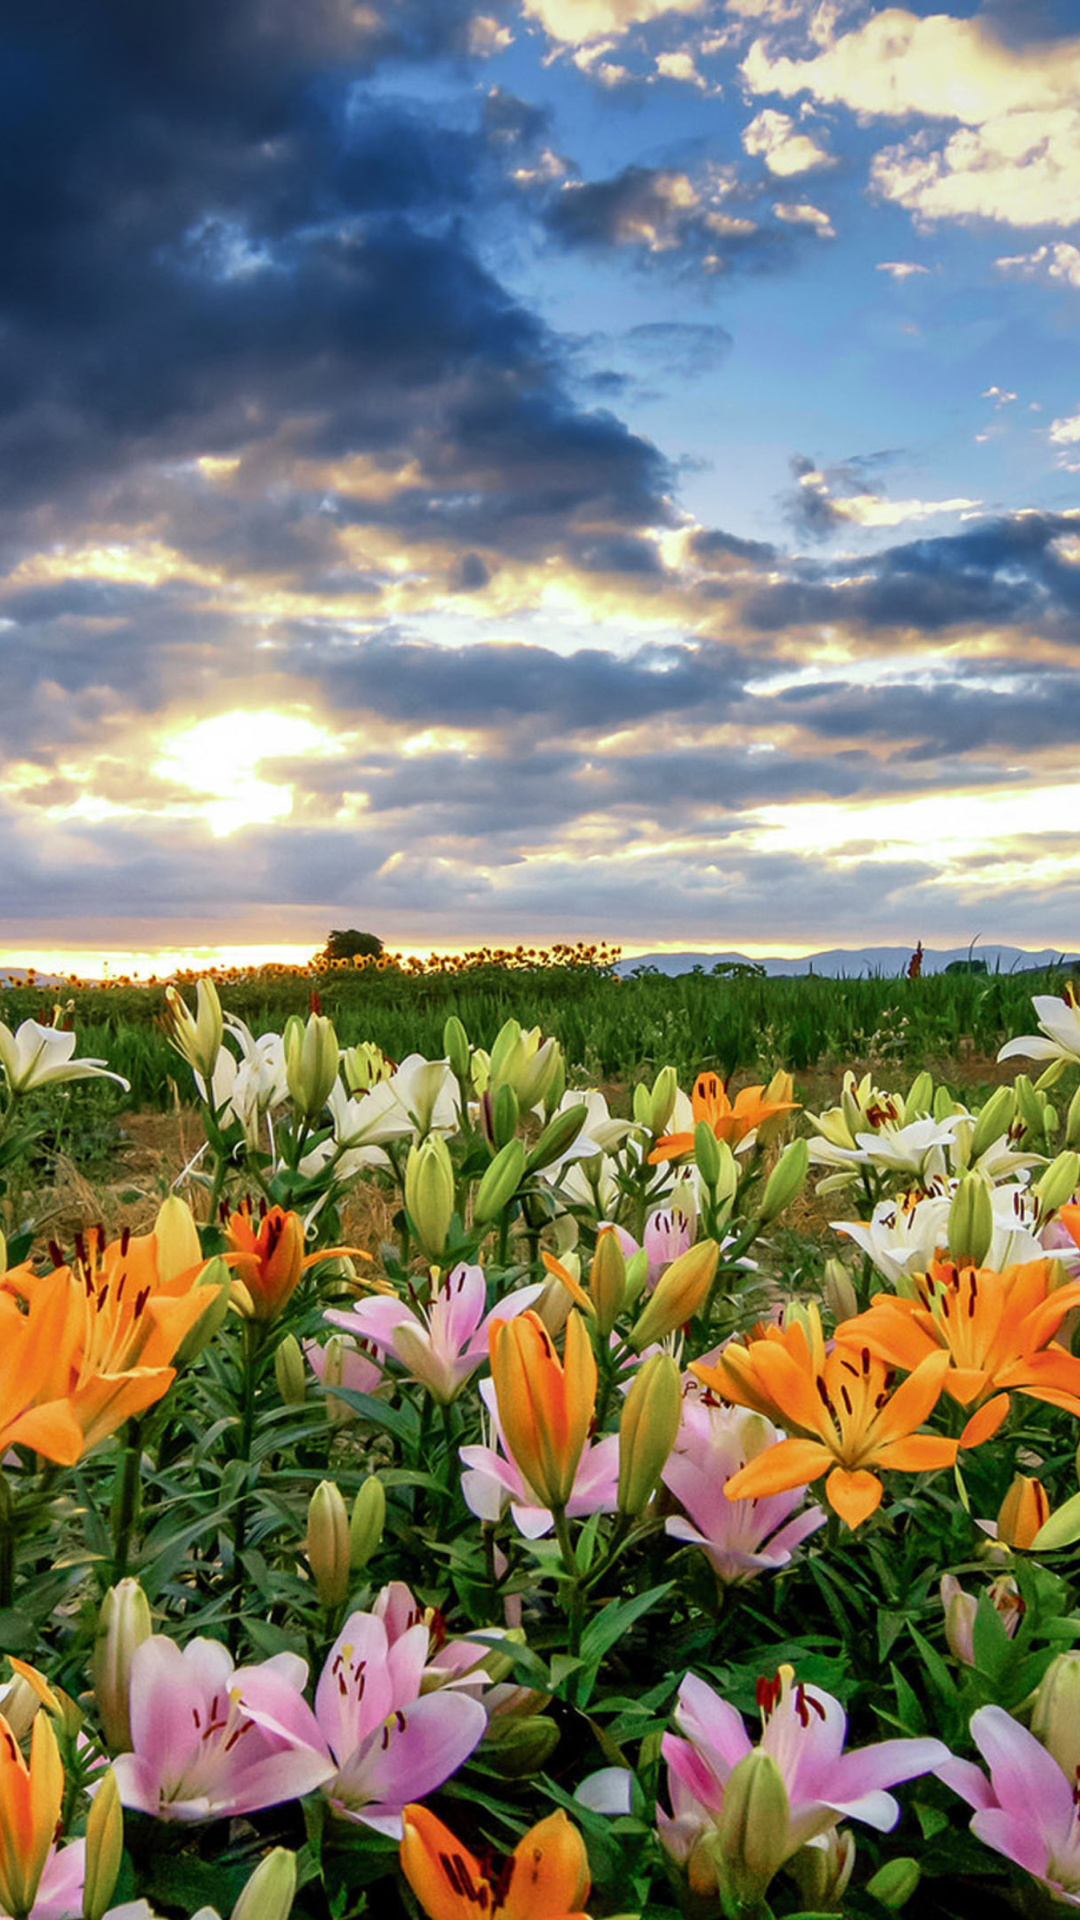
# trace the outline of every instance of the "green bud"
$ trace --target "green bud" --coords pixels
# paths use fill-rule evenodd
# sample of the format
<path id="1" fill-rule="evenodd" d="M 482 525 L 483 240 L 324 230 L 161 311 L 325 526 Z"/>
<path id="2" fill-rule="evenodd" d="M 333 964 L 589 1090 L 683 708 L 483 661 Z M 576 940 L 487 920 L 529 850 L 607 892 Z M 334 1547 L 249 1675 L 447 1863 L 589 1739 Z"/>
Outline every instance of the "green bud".
<path id="1" fill-rule="evenodd" d="M 82 1910 L 83 1920 L 101 1920 L 109 1906 L 119 1873 L 123 1852 L 123 1813 L 114 1769 L 110 1766 L 97 1785 L 87 1818 L 86 1827 L 85 1875 Z"/>
<path id="2" fill-rule="evenodd" d="M 473 1218 L 478 1225 L 496 1220 L 517 1191 L 526 1170 L 526 1152 L 524 1141 L 514 1136 L 492 1159 L 481 1180 L 474 1199 Z"/>
<path id="3" fill-rule="evenodd" d="M 339 1049 L 335 1030 L 330 1020 L 320 1014 L 311 1014 L 305 1024 L 295 1015 L 286 1024 L 284 1039 L 286 1076 L 290 1098 L 297 1113 L 309 1122 L 320 1114 L 337 1079 L 339 1062 Z"/>
<path id="4" fill-rule="evenodd" d="M 348 1598 L 350 1565 L 350 1536 L 349 1521 L 343 1498 L 335 1483 L 325 1480 L 319 1483 L 309 1502 L 307 1522 L 306 1553 L 321 1604 L 328 1610 L 340 1605 Z"/>
<path id="5" fill-rule="evenodd" d="M 803 1136 L 788 1144 L 768 1178 L 760 1205 L 758 1217 L 762 1226 L 771 1222 L 798 1197 L 804 1187 L 809 1169 L 809 1143 Z"/>
<path id="6" fill-rule="evenodd" d="M 942 1121 L 951 1117 L 956 1110 L 956 1103 L 951 1092 L 947 1086 L 943 1085 L 936 1089 L 933 1101 L 933 1116 L 935 1120 Z"/>
<path id="7" fill-rule="evenodd" d="M 341 1074 L 350 1093 L 355 1094 L 367 1092 L 376 1084 L 390 1077 L 394 1069 L 393 1064 L 376 1044 L 369 1042 L 361 1042 L 343 1051 L 341 1057 Z"/>
<path id="8" fill-rule="evenodd" d="M 900 1910 L 917 1890 L 922 1872 L 916 1859 L 905 1856 L 890 1859 L 875 1873 L 867 1884 L 867 1892 L 884 1906 L 892 1910 Z"/>
<path id="9" fill-rule="evenodd" d="M 378 1549 L 384 1533 L 386 1510 L 386 1499 L 384 1487 L 377 1475 L 371 1475 L 362 1484 L 354 1502 L 349 1524 L 349 1564 L 351 1571 L 358 1572 L 365 1567 Z"/>
<path id="10" fill-rule="evenodd" d="M 287 1407 L 302 1407 L 307 1396 L 307 1370 L 302 1349 L 295 1333 L 287 1333 L 279 1343 L 274 1358 L 274 1378 L 277 1382 L 277 1389 Z"/>
<path id="11" fill-rule="evenodd" d="M 856 1316 L 859 1310 L 858 1299 L 847 1266 L 838 1258 L 833 1256 L 826 1259 L 824 1273 L 824 1294 L 826 1302 L 837 1324 Z"/>
<path id="12" fill-rule="evenodd" d="M 1080 1181 L 1080 1155 L 1076 1151 L 1067 1149 L 1059 1154 L 1042 1173 L 1033 1190 L 1038 1202 L 1038 1217 L 1040 1224 L 1061 1207 L 1071 1201 Z"/>
<path id="13" fill-rule="evenodd" d="M 486 1764 L 502 1777 L 508 1779 L 526 1778 L 540 1772 L 561 1740 L 559 1729 L 554 1721 L 542 1714 L 512 1720 L 492 1739 L 490 1729 L 482 1751 Z"/>
<path id="14" fill-rule="evenodd" d="M 288 1920 L 295 1899 L 297 1880 L 297 1857 L 295 1853 L 277 1846 L 264 1857 L 248 1880 L 232 1910 L 231 1920 Z"/>
<path id="15" fill-rule="evenodd" d="M 174 1365 L 180 1370 L 190 1364 L 209 1344 L 224 1323 L 228 1315 L 231 1295 L 231 1271 L 225 1260 L 218 1255 L 207 1263 L 197 1281 L 199 1289 L 216 1290 L 217 1298 L 204 1311 L 183 1339 L 174 1359 Z"/>
<path id="16" fill-rule="evenodd" d="M 1018 1073 L 1014 1086 L 1019 1114 L 1027 1131 L 1039 1137 L 1044 1131 L 1044 1109 L 1042 1101 L 1036 1093 L 1029 1077 Z"/>
<path id="17" fill-rule="evenodd" d="M 560 1066 L 562 1057 L 560 1044 L 555 1038 L 547 1038 L 525 1062 L 516 1090 L 521 1109 L 527 1111 L 545 1102 Z"/>
<path id="18" fill-rule="evenodd" d="M 703 1120 L 697 1123 L 695 1130 L 694 1157 L 703 1181 L 708 1188 L 714 1189 L 719 1178 L 721 1169 L 720 1143 L 707 1121 Z"/>
<path id="19" fill-rule="evenodd" d="M 980 1266 L 985 1259 L 993 1239 L 994 1225 L 991 1194 L 988 1183 L 980 1173 L 967 1173 L 961 1180 L 951 1203 L 948 1219 L 948 1248 L 952 1260 L 959 1264 Z"/>
<path id="20" fill-rule="evenodd" d="M 1074 1149 L 1080 1147 L 1080 1087 L 1078 1087 L 1070 1103 L 1067 1113 L 1065 1127 L 1065 1143 L 1067 1148 Z"/>
<path id="21" fill-rule="evenodd" d="M 661 1339 L 694 1317 L 705 1304 L 719 1261 L 719 1247 L 714 1240 L 702 1240 L 674 1260 L 662 1276 L 630 1333 L 630 1344 L 638 1351 Z"/>
<path id="22" fill-rule="evenodd" d="M 527 1158 L 526 1167 L 529 1172 L 539 1171 L 565 1154 L 578 1138 L 585 1123 L 588 1110 L 584 1103 L 578 1103 L 554 1115 L 543 1130 Z"/>
<path id="23" fill-rule="evenodd" d="M 432 1259 L 439 1260 L 445 1247 L 454 1211 L 455 1197 L 454 1172 L 448 1148 L 440 1135 L 430 1134 L 421 1143 L 410 1146 L 405 1172 L 404 1193 L 406 1210 L 425 1253 Z"/>
<path id="24" fill-rule="evenodd" d="M 803 1846 L 785 1865 L 797 1883 L 803 1904 L 818 1913 L 842 1912 L 842 1901 L 855 1864 L 856 1848 L 854 1838 L 849 1831 L 832 1828 L 822 1835 L 816 1844 Z"/>
<path id="25" fill-rule="evenodd" d="M 644 1122 L 652 1134 L 659 1136 L 663 1134 L 672 1116 L 678 1091 L 678 1082 L 675 1068 L 671 1065 L 666 1065 L 659 1071 L 651 1089 L 646 1096 L 647 1110 Z"/>
<path id="26" fill-rule="evenodd" d="M 602 1337 L 606 1338 L 613 1330 L 623 1306 L 626 1292 L 626 1263 L 618 1235 L 612 1227 L 599 1233 L 590 1273 L 589 1290 L 595 1309 L 597 1326 Z"/>
<path id="27" fill-rule="evenodd" d="M 90 1668 L 90 1676 L 101 1724 L 109 1746 L 115 1752 L 131 1751 L 132 1747 L 129 1702 L 131 1667 L 136 1650 L 153 1632 L 149 1603 L 137 1580 L 129 1576 L 107 1591 L 101 1604 Z"/>
<path id="28" fill-rule="evenodd" d="M 565 1055 L 560 1048 L 555 1071 L 545 1094 L 544 1103 L 545 1116 L 549 1118 L 557 1111 L 566 1093 L 567 1077 Z"/>
<path id="29" fill-rule="evenodd" d="M 643 1127 L 649 1127 L 651 1112 L 651 1098 L 650 1091 L 643 1082 L 639 1082 L 633 1087 L 632 1104 L 632 1112 L 635 1123 Z"/>
<path id="30" fill-rule="evenodd" d="M 223 1041 L 223 1016 L 214 981 L 207 976 L 196 982 L 197 1010 L 195 1017 L 191 1014 L 177 989 L 171 986 L 165 988 L 166 1008 L 164 1022 L 170 1043 L 200 1076 L 206 1084 L 207 1099 L 212 1100 L 211 1080 Z"/>
<path id="31" fill-rule="evenodd" d="M 929 1117 L 934 1100 L 934 1087 L 932 1077 L 928 1071 L 922 1070 L 916 1076 L 903 1102 L 902 1122 L 905 1126 L 920 1117 Z"/>
<path id="32" fill-rule="evenodd" d="M 998 1138 L 1007 1133 L 1015 1115 L 1016 1101 L 1014 1088 L 1001 1085 L 990 1097 L 979 1111 L 971 1143 L 970 1158 L 974 1163 Z"/>
<path id="33" fill-rule="evenodd" d="M 1031 1732 L 1050 1753 L 1070 1781 L 1075 1781 L 1080 1760 L 1080 1651 L 1066 1651 L 1057 1655 L 1047 1670 L 1037 1690 L 1030 1724 Z"/>
<path id="34" fill-rule="evenodd" d="M 495 1148 L 502 1148 L 515 1137 L 520 1115 L 520 1108 L 517 1096 L 511 1084 L 505 1083 L 498 1088 L 492 1107 L 492 1131 Z"/>
<path id="35" fill-rule="evenodd" d="M 678 1433 L 682 1410 L 682 1386 L 680 1368 L 671 1354 L 663 1353 L 651 1356 L 639 1368 L 625 1398 L 619 1428 L 618 1512 L 633 1519 L 642 1513 L 654 1493 Z"/>
<path id="36" fill-rule="evenodd" d="M 722 1890 L 732 1905 L 759 1906 L 771 1881 L 790 1855 L 789 1832 L 790 1804 L 782 1773 L 776 1761 L 760 1748 L 755 1748 L 735 1765 L 725 1786 L 721 1815 L 710 1844 Z"/>
<path id="37" fill-rule="evenodd" d="M 1065 1072 L 1070 1063 L 1063 1058 L 1058 1058 L 1049 1062 L 1035 1083 L 1036 1091 L 1041 1093 L 1049 1090 L 1055 1086 Z"/>
<path id="38" fill-rule="evenodd" d="M 452 1015 L 446 1019 L 443 1032 L 443 1049 L 455 1078 L 462 1082 L 467 1081 L 470 1073 L 471 1051 L 466 1029 L 458 1016 Z"/>
<path id="39" fill-rule="evenodd" d="M 633 1307 L 640 1295 L 647 1281 L 649 1269 L 649 1259 L 647 1251 L 643 1248 L 639 1248 L 626 1264 L 626 1283 L 623 1307 L 627 1310 Z"/>
<path id="40" fill-rule="evenodd" d="M 490 1053 L 490 1085 L 496 1085 L 506 1080 L 516 1078 L 525 1050 L 520 1022 L 512 1018 L 506 1021 L 496 1037 Z"/>

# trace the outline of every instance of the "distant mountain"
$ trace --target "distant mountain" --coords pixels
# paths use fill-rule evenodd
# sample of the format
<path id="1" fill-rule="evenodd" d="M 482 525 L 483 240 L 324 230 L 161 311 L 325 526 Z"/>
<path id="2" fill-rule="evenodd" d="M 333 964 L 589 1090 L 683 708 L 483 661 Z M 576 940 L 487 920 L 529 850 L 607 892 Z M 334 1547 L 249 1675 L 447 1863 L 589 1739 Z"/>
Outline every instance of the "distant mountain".
<path id="1" fill-rule="evenodd" d="M 700 966 L 707 974 L 719 963 L 762 965 L 771 977 L 795 977 L 813 973 L 823 978 L 898 977 L 905 974 L 912 952 L 911 946 L 885 946 L 854 949 L 830 949 L 797 959 L 770 957 L 754 963 L 737 951 L 654 953 L 623 959 L 616 969 L 622 977 L 629 977 L 639 968 L 653 968 L 669 977 L 687 973 Z M 1049 948 L 1034 952 L 1004 945 L 968 947 L 943 950 L 923 949 L 923 974 L 943 972 L 950 963 L 971 959 L 983 961 L 990 973 L 1038 970 L 1058 964 L 1080 972 L 1080 957 Z"/>

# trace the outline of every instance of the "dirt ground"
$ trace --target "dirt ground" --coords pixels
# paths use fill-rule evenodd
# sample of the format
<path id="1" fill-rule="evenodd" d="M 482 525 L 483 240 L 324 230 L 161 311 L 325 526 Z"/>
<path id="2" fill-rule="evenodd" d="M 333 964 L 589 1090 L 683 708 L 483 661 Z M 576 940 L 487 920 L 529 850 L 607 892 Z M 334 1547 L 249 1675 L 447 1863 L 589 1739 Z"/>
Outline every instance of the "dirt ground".
<path id="1" fill-rule="evenodd" d="M 121 1115 L 119 1150 L 113 1179 L 91 1184 L 71 1160 L 59 1161 L 56 1184 L 40 1194 L 42 1233 L 66 1244 L 77 1229 L 101 1219 L 110 1237 L 128 1226 L 134 1231 L 146 1231 L 177 1176 L 196 1157 L 203 1138 L 198 1113 L 194 1108 L 179 1106 L 169 1112 L 141 1111 Z M 1019 1062 L 998 1063 L 995 1058 L 977 1053 L 972 1042 L 961 1039 L 956 1058 L 926 1061 L 935 1080 L 943 1080 L 960 1092 L 979 1089 L 983 1098 L 993 1086 L 1012 1082 Z M 392 1236 L 392 1206 L 387 1195 L 374 1183 L 358 1182 L 343 1208 L 343 1228 L 349 1242 L 371 1248 Z M 789 1226 L 798 1234 L 812 1239 L 827 1234 L 828 1222 L 851 1211 L 840 1194 L 818 1198 L 811 1184 L 787 1217 Z M 844 1068 L 822 1064 L 796 1076 L 796 1098 L 810 1111 L 820 1111 L 838 1102 Z M 900 1063 L 850 1062 L 857 1075 L 870 1070 L 875 1085 L 890 1090 L 906 1091 L 914 1071 Z M 628 1089 L 616 1082 L 601 1087 L 613 1113 L 629 1111 Z M 199 1211 L 199 1188 L 190 1181 L 180 1188 Z"/>

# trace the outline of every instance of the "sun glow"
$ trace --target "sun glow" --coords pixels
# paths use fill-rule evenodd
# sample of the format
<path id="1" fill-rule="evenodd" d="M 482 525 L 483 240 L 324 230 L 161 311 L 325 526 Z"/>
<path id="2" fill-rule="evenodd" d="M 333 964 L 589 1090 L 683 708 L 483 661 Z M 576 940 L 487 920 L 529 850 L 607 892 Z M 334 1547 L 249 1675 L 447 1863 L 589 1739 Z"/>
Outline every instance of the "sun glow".
<path id="1" fill-rule="evenodd" d="M 172 733 L 163 745 L 153 771 L 198 796 L 198 810 L 215 838 L 225 837 L 247 825 L 280 820 L 292 813 L 293 789 L 290 783 L 260 777 L 258 769 L 267 761 L 282 757 L 334 750 L 335 743 L 327 731 L 304 717 L 273 711 L 237 711 L 197 722 Z"/>

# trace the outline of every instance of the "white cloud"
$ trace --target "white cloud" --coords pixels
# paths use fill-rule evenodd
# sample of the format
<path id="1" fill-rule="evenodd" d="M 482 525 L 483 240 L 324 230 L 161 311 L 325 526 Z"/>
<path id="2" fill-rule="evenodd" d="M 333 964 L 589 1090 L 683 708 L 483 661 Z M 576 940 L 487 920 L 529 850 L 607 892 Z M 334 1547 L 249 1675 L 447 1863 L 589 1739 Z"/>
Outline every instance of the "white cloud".
<path id="1" fill-rule="evenodd" d="M 743 130 L 743 145 L 748 154 L 763 158 L 766 166 L 775 176 L 787 177 L 835 164 L 835 158 L 810 136 L 797 130 L 790 116 L 772 109 L 764 109 Z"/>
<path id="2" fill-rule="evenodd" d="M 1080 412 L 1071 416 L 1060 417 L 1054 420 L 1048 430 L 1048 437 L 1053 444 L 1061 446 L 1070 446 L 1080 442 Z"/>
<path id="3" fill-rule="evenodd" d="M 884 261 L 876 264 L 876 270 L 887 272 L 896 280 L 901 281 L 912 276 L 928 274 L 930 270 L 925 266 L 917 263 L 905 261 Z"/>
<path id="4" fill-rule="evenodd" d="M 493 17 L 485 15 L 474 15 L 469 24 L 469 51 L 479 57 L 487 57 L 506 50 L 513 42 L 514 36 L 510 29 L 502 25 Z"/>
<path id="5" fill-rule="evenodd" d="M 675 51 L 659 54 L 656 60 L 656 70 L 663 77 L 690 84 L 701 90 L 708 90 L 708 82 L 698 70 L 693 57 L 688 51 Z"/>
<path id="6" fill-rule="evenodd" d="M 1017 225 L 1075 224 L 1080 188 L 1080 37 L 1019 47 L 1006 46 L 982 19 L 958 19 L 941 13 L 924 18 L 892 6 L 839 38 L 827 35 L 821 52 L 810 59 L 773 58 L 765 41 L 755 40 L 741 68 L 750 90 L 792 96 L 805 91 L 819 101 L 844 105 L 861 116 L 899 119 L 914 115 L 960 122 L 959 130 L 943 143 L 927 130 L 876 155 L 871 174 L 876 190 L 925 221 L 982 217 Z"/>
<path id="7" fill-rule="evenodd" d="M 980 508 L 980 501 L 959 497 L 937 501 L 914 498 L 894 500 L 868 491 L 839 494 L 833 492 L 829 474 L 813 468 L 800 475 L 798 484 L 801 491 L 827 509 L 830 518 L 868 529 L 887 528 L 948 513 L 968 513 Z"/>
<path id="8" fill-rule="evenodd" d="M 773 209 L 774 215 L 780 220 L 786 223 L 811 226 L 823 238 L 835 238 L 835 230 L 827 213 L 809 203 L 775 203 Z"/>
<path id="9" fill-rule="evenodd" d="M 1025 277 L 1039 277 L 1080 288 L 1080 248 L 1068 242 L 1056 242 L 1042 245 L 1031 253 L 998 258 L 994 264 L 1003 271 L 1017 271 Z"/>
<path id="10" fill-rule="evenodd" d="M 565 45 L 581 45 L 612 34 L 623 35 L 633 27 L 670 13 L 695 14 L 702 10 L 705 0 L 522 0 L 525 14 L 537 20 L 551 37 Z"/>
<path id="11" fill-rule="evenodd" d="M 1004 389 L 997 385 L 992 385 L 984 391 L 980 397 L 990 398 L 994 401 L 995 407 L 1000 408 L 1016 401 L 1018 397 L 1016 392 Z"/>

